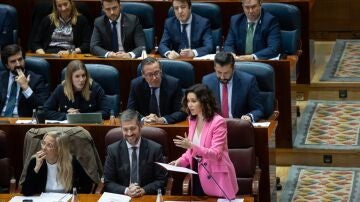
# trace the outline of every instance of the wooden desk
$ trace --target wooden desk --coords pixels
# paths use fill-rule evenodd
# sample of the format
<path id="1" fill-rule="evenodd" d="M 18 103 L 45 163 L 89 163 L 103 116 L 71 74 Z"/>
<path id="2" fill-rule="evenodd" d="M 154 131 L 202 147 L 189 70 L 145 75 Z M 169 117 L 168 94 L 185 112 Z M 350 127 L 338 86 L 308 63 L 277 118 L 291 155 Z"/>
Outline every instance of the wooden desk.
<path id="1" fill-rule="evenodd" d="M 163 196 L 164 201 L 165 200 L 180 201 L 197 201 L 212 202 L 216 202 L 217 200 L 218 199 L 209 197 L 183 196 Z M 100 194 L 79 194 L 79 201 L 82 202 L 97 202 L 98 200 L 101 196 Z M 138 198 L 134 198 L 130 201 L 132 202 L 153 202 L 157 199 L 155 195 L 145 195 L 145 196 Z M 9 201 L 12 197 L 16 196 L 16 194 L 0 194 L 0 202 L 5 202 Z M 245 197 L 240 197 L 244 199 L 244 202 L 252 202 L 254 201 L 253 197 L 247 196 L 243 196 Z"/>
<path id="2" fill-rule="evenodd" d="M 295 70 L 291 65 L 297 58 L 292 57 L 291 59 L 275 61 L 273 60 L 264 60 L 258 61 L 269 64 L 274 68 L 275 74 L 275 90 L 278 107 L 280 114 L 278 118 L 278 125 L 276 135 L 276 146 L 279 147 L 292 148 L 292 137 L 293 125 L 296 121 L 295 94 L 291 92 L 290 83 L 291 85 L 290 76 Z M 99 58 L 93 56 L 89 57 L 82 54 L 68 55 L 60 56 L 62 57 L 47 54 L 43 55 L 28 53 L 27 56 L 43 57 L 50 63 L 51 69 L 51 86 L 53 90 L 60 82 L 61 70 L 72 60 L 77 59 L 81 60 L 85 63 L 94 63 L 105 64 L 113 66 L 120 72 L 120 94 L 121 104 L 120 109 L 125 109 L 127 104 L 127 100 L 130 88 L 130 82 L 132 79 L 137 77 L 137 68 L 141 61 L 140 59 L 117 59 Z M 200 84 L 203 76 L 214 71 L 213 66 L 213 61 L 208 60 L 204 60 L 182 59 L 194 65 L 195 77 L 195 82 Z"/>
<path id="3" fill-rule="evenodd" d="M 255 127 L 255 150 L 259 160 L 259 166 L 262 171 L 260 185 L 260 197 L 261 201 L 270 201 L 270 182 L 274 182 L 274 178 L 270 179 L 269 171 L 269 164 L 274 157 L 274 153 L 270 156 L 269 148 L 271 148 L 271 143 L 269 139 L 274 138 L 274 132 L 277 122 L 271 122 L 270 127 Z M 15 176 L 18 180 L 23 167 L 23 145 L 26 132 L 31 128 L 35 127 L 39 128 L 43 127 L 60 126 L 75 126 L 70 124 L 54 125 L 50 125 L 40 124 L 36 125 L 32 124 L 15 124 L 16 118 L 0 118 L 0 120 L 6 120 L 10 121 L 10 124 L 0 124 L 0 130 L 5 131 L 8 135 L 8 147 L 11 160 L 15 170 Z M 177 135 L 182 135 L 188 131 L 188 125 L 185 121 L 177 124 L 167 125 L 153 125 L 165 130 L 169 136 L 168 141 L 170 155 L 169 156 L 169 161 L 177 159 L 185 150 L 177 147 L 173 144 L 172 139 Z M 93 124 L 81 125 L 81 126 L 88 130 L 92 136 L 99 154 L 103 163 L 105 156 L 105 134 L 111 129 L 115 127 L 119 127 L 119 125 L 109 125 L 107 121 L 102 125 Z M 176 176 L 173 188 L 173 194 L 181 194 L 181 185 L 183 176 Z"/>

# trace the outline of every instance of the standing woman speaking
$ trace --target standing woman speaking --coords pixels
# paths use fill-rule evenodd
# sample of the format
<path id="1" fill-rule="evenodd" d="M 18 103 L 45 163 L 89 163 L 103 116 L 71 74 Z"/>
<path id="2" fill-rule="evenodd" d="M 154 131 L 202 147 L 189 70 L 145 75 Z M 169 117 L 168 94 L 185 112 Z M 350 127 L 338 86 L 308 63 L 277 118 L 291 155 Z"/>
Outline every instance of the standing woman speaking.
<path id="1" fill-rule="evenodd" d="M 193 175 L 193 195 L 206 195 L 234 199 L 238 190 L 235 170 L 228 153 L 227 138 L 227 128 L 225 119 L 216 113 L 217 109 L 215 98 L 206 85 L 202 84 L 197 84 L 186 90 L 182 103 L 185 110 L 189 115 L 189 125 L 188 138 L 185 133 L 185 137 L 178 136 L 173 140 L 176 146 L 186 149 L 186 152 L 178 159 L 170 163 L 172 165 L 186 167 L 189 165 L 194 170 L 198 172 L 198 175 Z M 201 163 L 208 169 L 209 173 L 199 164 Z M 215 179 L 208 178 L 209 174 Z"/>

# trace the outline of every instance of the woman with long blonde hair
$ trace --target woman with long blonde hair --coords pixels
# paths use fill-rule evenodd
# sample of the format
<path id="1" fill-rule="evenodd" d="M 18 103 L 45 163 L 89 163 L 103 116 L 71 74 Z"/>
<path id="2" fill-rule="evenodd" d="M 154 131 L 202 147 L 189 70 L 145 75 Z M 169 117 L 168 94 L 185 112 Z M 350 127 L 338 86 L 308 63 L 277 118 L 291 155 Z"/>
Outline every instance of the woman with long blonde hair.
<path id="1" fill-rule="evenodd" d="M 92 186 L 92 181 L 75 157 L 71 155 L 69 147 L 70 144 L 68 136 L 56 131 L 50 131 L 44 135 L 41 144 L 41 150 L 35 153 L 29 163 L 27 170 L 27 174 L 24 182 L 22 185 L 22 193 L 25 195 L 30 195 L 39 194 L 43 192 L 70 192 L 73 187 L 77 187 L 78 192 L 85 193 L 90 193 Z"/>
<path id="2" fill-rule="evenodd" d="M 87 70 L 84 64 L 79 60 L 75 60 L 70 62 L 66 68 L 64 81 L 59 85 L 57 87 L 52 94 L 44 104 L 44 108 L 47 113 L 47 119 L 56 120 L 66 120 L 66 114 L 96 112 L 102 113 L 102 119 L 109 119 L 111 109 L 109 100 L 107 98 L 104 91 L 100 85 L 91 79 L 90 75 Z"/>
<path id="3" fill-rule="evenodd" d="M 88 53 L 90 44 L 91 30 L 90 25 L 86 17 L 79 13 L 76 8 L 75 4 L 73 0 L 53 0 L 53 11 L 40 22 L 39 26 L 32 42 L 30 46 L 31 50 L 38 54 L 53 53 L 63 54 L 76 53 Z"/>

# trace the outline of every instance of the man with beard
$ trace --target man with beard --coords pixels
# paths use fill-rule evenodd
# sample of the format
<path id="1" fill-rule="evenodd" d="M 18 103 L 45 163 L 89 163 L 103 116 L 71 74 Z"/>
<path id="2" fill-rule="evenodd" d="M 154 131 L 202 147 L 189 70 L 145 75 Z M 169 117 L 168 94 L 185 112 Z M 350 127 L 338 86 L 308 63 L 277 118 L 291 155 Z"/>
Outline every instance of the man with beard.
<path id="1" fill-rule="evenodd" d="M 260 102 L 260 97 L 257 82 L 255 77 L 247 73 L 235 69 L 234 65 L 235 61 L 233 55 L 227 52 L 220 52 L 215 55 L 214 64 L 215 72 L 204 76 L 202 82 L 208 86 L 213 92 L 222 112 L 222 116 L 226 118 L 239 118 L 253 122 L 257 121 L 263 117 L 263 108 Z"/>
<path id="2" fill-rule="evenodd" d="M 145 35 L 144 33 L 138 17 L 134 15 L 123 13 L 121 11 L 121 7 L 120 0 L 101 0 L 102 10 L 106 14 L 95 19 L 94 27 L 91 39 L 90 48 L 91 53 L 98 56 L 109 58 L 133 58 L 141 56 L 142 49 L 145 45 Z"/>
<path id="3" fill-rule="evenodd" d="M 15 44 L 4 46 L 1 52 L 1 61 L 7 71 L 0 71 L 0 102 L 1 116 L 10 117 L 30 117 L 32 114 L 32 110 L 37 108 L 38 106 L 42 106 L 46 100 L 49 94 L 49 92 L 45 84 L 45 81 L 43 77 L 25 69 L 25 57 L 21 47 Z"/>

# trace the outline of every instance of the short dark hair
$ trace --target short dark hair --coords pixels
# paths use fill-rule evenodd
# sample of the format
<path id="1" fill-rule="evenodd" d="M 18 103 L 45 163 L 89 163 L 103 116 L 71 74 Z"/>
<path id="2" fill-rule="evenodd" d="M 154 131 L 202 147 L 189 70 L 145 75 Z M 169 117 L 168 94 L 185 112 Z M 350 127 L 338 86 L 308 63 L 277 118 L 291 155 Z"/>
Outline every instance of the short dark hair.
<path id="1" fill-rule="evenodd" d="M 137 125 L 140 127 L 142 123 L 141 122 L 141 116 L 139 112 L 135 110 L 131 109 L 126 109 L 128 110 L 123 111 L 120 116 L 120 121 L 123 122 L 135 120 L 137 121 Z"/>
<path id="2" fill-rule="evenodd" d="M 210 89 L 204 84 L 199 83 L 201 84 L 196 84 L 192 86 L 185 91 L 185 94 L 182 100 L 182 107 L 184 111 L 188 113 L 191 117 L 192 120 L 196 117 L 191 115 L 187 106 L 188 102 L 187 99 L 187 95 L 190 93 L 194 93 L 201 104 L 202 108 L 203 115 L 206 120 L 209 121 L 213 118 L 216 112 L 218 112 L 218 107 L 216 103 L 215 97 Z"/>
<path id="3" fill-rule="evenodd" d="M 102 6 L 104 1 L 108 2 L 112 2 L 116 1 L 117 2 L 120 4 L 120 0 L 101 0 L 101 4 Z"/>
<path id="4" fill-rule="evenodd" d="M 215 55 L 214 64 L 215 66 L 215 64 L 219 64 L 220 66 L 224 66 L 230 64 L 231 64 L 232 68 L 233 66 L 234 68 L 235 60 L 233 56 L 230 52 L 220 52 Z"/>
<path id="5" fill-rule="evenodd" d="M 22 56 L 25 60 L 25 52 L 23 51 L 22 50 L 21 46 L 20 46 L 16 44 L 9 44 L 11 45 L 6 45 L 2 48 L 1 55 L 1 61 L 5 68 L 8 63 L 8 59 L 9 57 L 14 55 L 20 52 L 21 50 L 22 54 Z"/>
<path id="6" fill-rule="evenodd" d="M 173 0 L 172 2 L 172 6 L 174 1 L 178 1 L 183 3 L 187 3 L 190 9 L 192 5 L 191 0 Z"/>
<path id="7" fill-rule="evenodd" d="M 143 69 L 145 65 L 147 65 L 157 63 L 159 64 L 160 70 L 162 69 L 161 64 L 156 58 L 152 57 L 148 57 L 144 59 L 143 59 L 141 63 L 141 71 L 143 74 Z"/>

